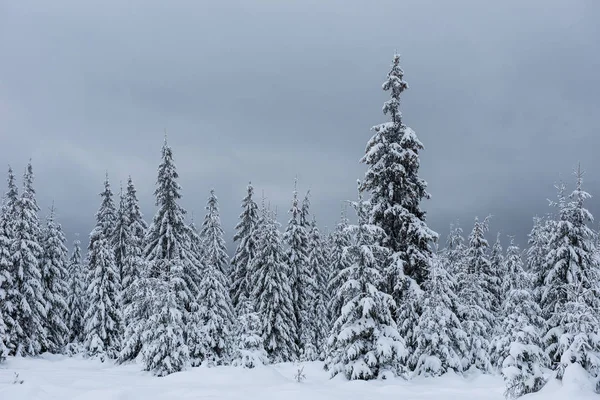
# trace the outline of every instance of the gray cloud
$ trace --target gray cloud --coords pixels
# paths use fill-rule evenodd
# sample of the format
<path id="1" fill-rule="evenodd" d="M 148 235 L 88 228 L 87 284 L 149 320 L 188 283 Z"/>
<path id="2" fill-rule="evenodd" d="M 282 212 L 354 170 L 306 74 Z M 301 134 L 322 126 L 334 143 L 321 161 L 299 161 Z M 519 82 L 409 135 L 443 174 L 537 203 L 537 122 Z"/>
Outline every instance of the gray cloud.
<path id="1" fill-rule="evenodd" d="M 181 176 L 185 208 L 201 215 L 209 189 L 214 186 L 220 198 L 224 223 L 229 234 L 235 223 L 246 183 L 250 180 L 280 209 L 280 220 L 284 223 L 295 176 L 299 175 L 301 191 L 312 188 L 314 210 L 322 225 L 334 226 L 342 200 L 355 198 L 355 179 L 363 176 L 364 167 L 357 163 L 371 134 L 370 127 L 387 119 L 380 112 L 387 95 L 380 89 L 395 49 L 400 52 L 410 89 L 403 98 L 404 121 L 416 131 L 427 148 L 422 155 L 422 173 L 434 198 L 425 204 L 432 227 L 445 235 L 449 221 L 459 218 L 467 232 L 475 215 L 493 214 L 492 230 L 515 234 L 523 244 L 533 215 L 548 212 L 546 198 L 555 196 L 552 185 L 561 175 L 571 181 L 570 172 L 579 160 L 588 171 L 586 187 L 593 194 L 599 194 L 598 128 L 600 47 L 598 2 L 566 0 L 482 2 L 478 1 L 308 1 L 296 2 L 234 1 L 212 2 L 107 1 L 95 3 L 62 0 L 53 2 L 0 2 L 0 162 L 13 164 L 19 173 L 29 157 L 33 157 L 40 203 L 45 209 L 54 198 L 67 232 L 87 234 L 92 226 L 104 174 L 107 170 L 115 188 L 131 174 L 137 184 L 145 214 L 149 220 L 154 212 L 152 195 L 164 127 L 168 130 Z M 599 211 L 593 198 L 589 208 Z"/>

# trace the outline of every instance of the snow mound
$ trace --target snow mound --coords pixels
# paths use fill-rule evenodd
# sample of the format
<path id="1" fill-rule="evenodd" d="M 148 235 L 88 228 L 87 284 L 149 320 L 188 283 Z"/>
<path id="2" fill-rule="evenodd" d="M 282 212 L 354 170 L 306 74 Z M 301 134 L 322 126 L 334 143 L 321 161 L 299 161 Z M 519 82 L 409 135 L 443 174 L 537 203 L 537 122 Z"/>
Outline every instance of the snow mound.
<path id="1" fill-rule="evenodd" d="M 578 364 L 571 364 L 565 371 L 562 381 L 552 379 L 546 384 L 542 390 L 537 393 L 523 396 L 523 400 L 563 400 L 567 399 L 588 400 L 598 400 L 599 396 L 595 392 L 595 384 L 594 380 L 584 368 Z"/>

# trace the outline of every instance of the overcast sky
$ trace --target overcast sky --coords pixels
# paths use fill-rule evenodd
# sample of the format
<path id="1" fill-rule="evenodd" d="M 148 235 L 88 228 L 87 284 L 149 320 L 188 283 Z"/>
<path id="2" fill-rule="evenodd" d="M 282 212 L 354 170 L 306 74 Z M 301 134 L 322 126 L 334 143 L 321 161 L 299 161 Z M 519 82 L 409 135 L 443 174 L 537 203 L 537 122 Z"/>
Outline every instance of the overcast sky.
<path id="1" fill-rule="evenodd" d="M 137 186 L 146 220 L 154 215 L 153 191 L 165 127 L 179 168 L 185 208 L 201 217 L 210 187 L 216 188 L 229 243 L 248 180 L 280 210 L 279 221 L 285 224 L 295 175 L 301 191 L 311 188 L 313 209 L 321 225 L 334 226 L 343 200 L 355 198 L 356 179 L 364 176 L 365 166 L 358 163 L 374 125 L 388 120 L 380 111 L 387 96 L 381 89 L 395 51 L 399 52 L 409 90 L 404 93 L 402 109 L 405 123 L 414 129 L 426 147 L 421 156 L 421 176 L 428 181 L 432 199 L 425 202 L 429 224 L 445 238 L 450 221 L 459 218 L 467 233 L 475 216 L 493 215 L 491 230 L 515 235 L 524 244 L 533 215 L 548 212 L 547 198 L 554 198 L 553 184 L 562 177 L 572 184 L 571 172 L 579 160 L 587 171 L 585 186 L 594 197 L 588 205 L 592 212 L 600 213 L 600 2 L 595 0 L 435 1 L 430 0 L 354 1 L 345 0 L 261 1 L 151 1 L 147 0 L 57 1 L 0 0 L 0 165 L 11 164 L 20 175 L 29 157 L 33 160 L 38 198 L 44 215 L 53 199 L 70 242 L 77 231 L 86 238 L 93 225 L 106 170 L 115 189 L 131 174 Z"/>

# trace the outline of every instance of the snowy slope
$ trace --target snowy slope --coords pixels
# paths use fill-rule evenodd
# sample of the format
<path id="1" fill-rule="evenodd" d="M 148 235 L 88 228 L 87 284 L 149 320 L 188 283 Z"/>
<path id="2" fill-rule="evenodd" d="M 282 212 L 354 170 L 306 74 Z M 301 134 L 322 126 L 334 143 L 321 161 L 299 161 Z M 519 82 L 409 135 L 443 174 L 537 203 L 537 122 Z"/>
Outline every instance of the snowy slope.
<path id="1" fill-rule="evenodd" d="M 437 379 L 420 378 L 409 382 L 398 379 L 383 381 L 357 381 L 349 382 L 340 377 L 330 380 L 321 363 L 305 363 L 306 380 L 300 384 L 293 379 L 297 368 L 294 364 L 281 364 L 251 370 L 231 367 L 196 368 L 159 379 L 141 371 L 139 365 L 116 366 L 109 363 L 59 356 L 45 355 L 38 359 L 10 359 L 0 366 L 0 400 L 44 400 L 48 399 L 73 400 L 122 400 L 197 399 L 324 400 L 343 399 L 347 400 L 390 399 L 417 400 L 424 399 L 499 400 L 503 398 L 503 383 L 500 377 L 480 376 L 464 378 L 449 374 Z M 576 387 L 569 387 L 567 396 L 561 396 L 563 387 L 553 382 L 549 390 L 535 395 L 525 396 L 526 400 L 557 399 L 596 399 L 593 394 L 585 395 Z M 15 371 L 24 381 L 23 385 L 13 384 Z"/>

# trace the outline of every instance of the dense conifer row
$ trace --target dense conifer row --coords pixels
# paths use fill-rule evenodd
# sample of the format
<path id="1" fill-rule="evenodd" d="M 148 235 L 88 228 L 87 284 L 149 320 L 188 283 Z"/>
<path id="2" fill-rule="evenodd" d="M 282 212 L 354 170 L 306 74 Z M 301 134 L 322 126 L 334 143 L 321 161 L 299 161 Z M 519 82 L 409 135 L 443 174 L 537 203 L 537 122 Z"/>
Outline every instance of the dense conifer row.
<path id="1" fill-rule="evenodd" d="M 180 203 L 182 192 L 173 152 L 165 137 L 157 174 L 154 217 L 148 226 L 142 215 L 133 181 L 130 177 L 116 204 L 107 174 L 85 256 L 76 237 L 70 255 L 55 210 L 51 208 L 44 225 L 40 220 L 32 164 L 28 164 L 19 190 L 11 167 L 8 171 L 7 188 L 0 209 L 0 362 L 10 356 L 36 356 L 43 352 L 74 354 L 126 362 L 136 361 L 159 377 L 193 366 L 234 365 L 249 368 L 268 363 L 321 360 L 333 377 L 339 373 L 350 379 L 372 379 L 393 376 L 438 376 L 450 371 L 461 374 L 471 370 L 502 374 L 506 382 L 506 396 L 513 398 L 539 390 L 549 378 L 561 378 L 569 367 L 578 363 L 596 383 L 600 369 L 600 255 L 597 232 L 590 228 L 594 218 L 584 206 L 591 196 L 583 190 L 583 173 L 577 168 L 574 190 L 569 194 L 564 183 L 558 185 L 558 199 L 552 203 L 555 213 L 534 218 L 528 248 L 524 253 L 511 241 L 504 252 L 500 234 L 491 247 L 487 239 L 491 219 L 476 220 L 466 240 L 458 223 L 451 225 L 445 248 L 437 250 L 438 235 L 428 227 L 420 201 L 430 198 L 425 181 L 419 177 L 419 154 L 424 148 L 414 131 L 403 123 L 399 98 L 408 87 L 396 55 L 382 89 L 391 95 L 382 108 L 390 121 L 375 126 L 362 161 L 367 167 L 365 178 L 358 186 L 358 200 L 351 203 L 358 223 L 350 224 L 344 207 L 336 227 L 327 235 L 322 235 L 311 208 L 309 191 L 302 199 L 295 180 L 285 230 L 280 227 L 277 213 L 263 202 L 258 207 L 251 183 L 247 187 L 233 241 L 237 248 L 229 259 L 217 195 L 211 189 L 200 231 Z"/>

